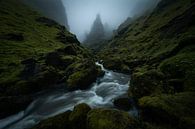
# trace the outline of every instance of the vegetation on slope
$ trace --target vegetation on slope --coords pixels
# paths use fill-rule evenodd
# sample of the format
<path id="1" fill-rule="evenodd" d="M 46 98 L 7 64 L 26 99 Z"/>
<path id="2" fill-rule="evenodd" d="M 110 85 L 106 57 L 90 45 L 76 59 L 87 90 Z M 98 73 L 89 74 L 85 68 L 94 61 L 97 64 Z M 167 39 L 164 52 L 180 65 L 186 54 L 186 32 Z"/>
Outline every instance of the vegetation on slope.
<path id="1" fill-rule="evenodd" d="M 194 122 L 195 118 L 194 113 L 195 106 L 194 104 L 195 84 L 194 80 L 195 76 L 195 54 L 194 50 L 195 32 L 194 20 L 195 12 L 195 3 L 191 0 L 178 0 L 176 1 L 162 0 L 150 15 L 141 17 L 126 28 L 124 32 L 112 40 L 104 49 L 99 52 L 100 59 L 103 59 L 105 67 L 118 71 L 125 72 L 131 72 L 132 74 L 130 87 L 128 92 L 129 96 L 136 99 L 141 110 L 141 118 L 148 126 L 148 128 L 182 128 L 191 129 L 195 127 Z"/>
<path id="2" fill-rule="evenodd" d="M 0 117 L 6 116 L 21 110 L 26 106 L 33 100 L 31 94 L 39 91 L 44 90 L 55 87 L 59 83 L 66 84 L 67 88 L 71 90 L 76 89 L 84 89 L 88 87 L 93 81 L 95 81 L 98 73 L 98 69 L 95 65 L 92 55 L 88 51 L 88 50 L 82 47 L 76 38 L 76 36 L 70 33 L 62 26 L 58 24 L 54 21 L 47 18 L 43 17 L 36 12 L 34 12 L 17 0 L 1 0 L 0 3 L 0 63 L 0 108 L 1 110 Z M 74 75 L 79 73 L 79 77 Z M 14 107 L 19 104 L 18 108 Z M 82 85 L 78 85 L 81 81 Z M 90 76 L 92 78 L 87 78 Z"/>

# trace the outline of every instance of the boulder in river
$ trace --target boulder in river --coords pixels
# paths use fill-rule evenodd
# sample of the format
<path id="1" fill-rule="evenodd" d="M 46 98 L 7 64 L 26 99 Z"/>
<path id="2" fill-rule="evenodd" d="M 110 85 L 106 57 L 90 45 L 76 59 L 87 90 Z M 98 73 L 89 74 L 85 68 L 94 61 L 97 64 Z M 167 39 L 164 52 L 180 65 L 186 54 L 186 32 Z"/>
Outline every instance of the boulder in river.
<path id="1" fill-rule="evenodd" d="M 139 129 L 140 125 L 138 125 L 139 122 L 132 117 L 127 113 L 122 111 L 117 110 L 98 108 L 100 109 L 91 109 L 88 105 L 83 103 L 83 104 L 76 105 L 73 111 L 68 111 L 59 115 L 47 119 L 39 123 L 39 124 L 32 128 L 33 129 L 80 129 Z"/>
<path id="2" fill-rule="evenodd" d="M 132 100 L 131 100 L 128 98 L 117 98 L 119 99 L 115 99 L 114 102 L 113 101 L 115 107 L 119 109 L 127 111 L 131 109 L 132 107 Z"/>
<path id="3" fill-rule="evenodd" d="M 83 103 L 84 104 L 80 104 L 76 106 L 75 105 L 73 112 L 70 114 L 69 119 L 71 126 L 73 129 L 79 129 L 77 128 L 82 129 L 86 129 L 86 124 L 87 114 L 91 109 L 88 105 Z"/>
<path id="4" fill-rule="evenodd" d="M 107 109 L 94 109 L 90 111 L 87 116 L 87 128 L 92 129 L 137 129 L 137 121 L 133 118 L 127 113 L 122 111 Z"/>

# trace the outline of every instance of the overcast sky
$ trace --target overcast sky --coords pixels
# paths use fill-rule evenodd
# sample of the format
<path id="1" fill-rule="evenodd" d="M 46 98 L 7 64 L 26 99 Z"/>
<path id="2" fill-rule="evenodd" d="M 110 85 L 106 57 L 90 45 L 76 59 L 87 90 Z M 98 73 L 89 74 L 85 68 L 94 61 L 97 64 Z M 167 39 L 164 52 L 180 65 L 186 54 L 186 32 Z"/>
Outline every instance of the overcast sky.
<path id="1" fill-rule="evenodd" d="M 132 16 L 138 14 L 144 10 L 149 7 L 150 8 L 157 3 L 158 0 L 62 0 L 66 8 L 68 17 L 68 22 L 70 26 L 70 31 L 75 34 L 76 34 L 80 41 L 84 40 L 86 31 L 87 32 L 89 32 L 95 18 L 98 13 L 100 14 L 102 19 L 103 23 L 108 23 L 108 25 L 114 29 L 116 29 L 127 17 Z"/>

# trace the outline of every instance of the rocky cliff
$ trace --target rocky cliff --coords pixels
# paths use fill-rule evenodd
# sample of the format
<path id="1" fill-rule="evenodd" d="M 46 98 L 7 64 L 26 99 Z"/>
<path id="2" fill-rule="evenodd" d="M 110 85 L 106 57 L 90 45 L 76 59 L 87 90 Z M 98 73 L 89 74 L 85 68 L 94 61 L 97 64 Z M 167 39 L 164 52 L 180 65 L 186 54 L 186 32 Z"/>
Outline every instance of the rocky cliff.
<path id="1" fill-rule="evenodd" d="M 84 45 L 92 49 L 97 49 L 102 42 L 106 39 L 106 35 L 104 26 L 101 19 L 101 18 L 99 14 L 96 16 L 96 18 L 93 24 L 89 33 L 86 37 L 86 40 L 84 41 Z"/>
<path id="2" fill-rule="evenodd" d="M 38 11 L 43 15 L 54 20 L 60 24 L 66 27 L 67 30 L 69 30 L 68 20 L 67 18 L 66 9 L 61 0 L 23 0 L 24 3 L 28 5 L 34 9 Z"/>

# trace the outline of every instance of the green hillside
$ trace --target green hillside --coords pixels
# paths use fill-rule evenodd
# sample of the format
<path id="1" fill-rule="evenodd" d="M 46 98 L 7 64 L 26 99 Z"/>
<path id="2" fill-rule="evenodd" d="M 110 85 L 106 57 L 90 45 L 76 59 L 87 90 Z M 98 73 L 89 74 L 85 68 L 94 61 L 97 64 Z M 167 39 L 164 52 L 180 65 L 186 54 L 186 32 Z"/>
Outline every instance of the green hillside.
<path id="1" fill-rule="evenodd" d="M 145 122 L 145 120 L 158 126 L 150 127 L 155 129 L 159 126 L 165 126 L 165 128 L 183 128 L 191 129 L 194 127 L 195 119 L 195 106 L 194 102 L 195 86 L 195 32 L 195 4 L 193 0 L 178 0 L 174 1 L 168 0 L 162 0 L 151 14 L 146 16 L 143 16 L 136 20 L 126 28 L 126 31 L 116 36 L 99 52 L 99 58 L 103 60 L 105 67 L 118 71 L 132 74 L 130 87 L 129 90 L 129 97 L 133 97 L 137 99 L 141 112 L 141 117 Z"/>
<path id="2" fill-rule="evenodd" d="M 98 72 L 98 70 L 95 65 L 92 55 L 84 48 L 80 44 L 75 35 L 72 34 L 67 31 L 66 28 L 58 24 L 54 21 L 46 18 L 22 4 L 19 0 L 1 0 L 0 3 L 0 69 L 0 108 L 2 112 L 0 115 L 1 116 L 7 115 L 6 112 L 14 113 L 15 111 L 12 106 L 14 105 L 18 105 L 19 109 L 16 109 L 16 111 L 21 110 L 31 99 L 30 95 L 34 93 L 42 90 L 46 90 L 54 87 L 58 83 L 66 85 L 67 88 L 71 90 L 80 89 L 84 89 L 88 87 L 94 80 L 95 82 Z M 22 99 L 25 98 L 24 105 Z"/>

